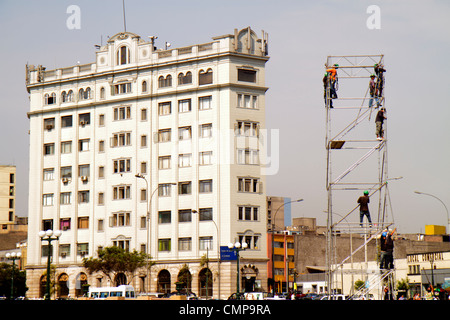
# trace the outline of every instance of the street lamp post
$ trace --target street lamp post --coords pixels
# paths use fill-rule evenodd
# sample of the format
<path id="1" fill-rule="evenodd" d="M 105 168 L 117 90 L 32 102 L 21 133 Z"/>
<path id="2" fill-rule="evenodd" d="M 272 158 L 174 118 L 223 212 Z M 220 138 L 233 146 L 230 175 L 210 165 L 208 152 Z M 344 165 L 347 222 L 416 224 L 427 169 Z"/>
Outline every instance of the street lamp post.
<path id="1" fill-rule="evenodd" d="M 275 287 L 274 260 L 274 243 L 275 223 L 275 217 L 279 210 L 287 204 L 295 202 L 300 202 L 304 200 L 302 199 L 296 199 L 298 200 L 294 200 L 287 202 L 284 203 L 280 206 L 279 206 L 275 212 L 275 213 L 272 218 L 272 228 L 271 232 L 272 236 L 271 243 L 271 251 L 272 269 L 272 273 L 273 287 L 272 289 L 274 294 L 275 292 Z"/>
<path id="2" fill-rule="evenodd" d="M 6 258 L 13 261 L 12 268 L 11 284 L 11 288 L 10 299 L 12 300 L 14 297 L 14 280 L 15 264 L 15 260 L 20 259 L 21 255 L 21 253 L 11 252 L 13 253 L 8 253 L 6 254 Z"/>
<path id="3" fill-rule="evenodd" d="M 447 217 L 448 228 L 447 233 L 450 233 L 450 220 L 449 211 L 447 207 L 443 201 L 437 197 L 431 194 L 426 193 L 418 191 L 413 191 L 417 194 L 427 195 L 432 197 L 436 199 L 441 202 L 444 207 L 446 211 Z"/>
<path id="4" fill-rule="evenodd" d="M 47 263 L 47 272 L 46 291 L 46 300 L 50 300 L 50 267 L 52 252 L 52 247 L 51 242 L 56 240 L 57 241 L 61 235 L 62 234 L 60 230 L 49 230 L 45 231 L 41 231 L 39 232 L 39 236 L 41 239 L 41 241 L 46 241 L 48 242 Z"/>
<path id="5" fill-rule="evenodd" d="M 150 242 L 150 231 L 151 211 L 151 207 L 152 199 L 154 195 L 159 189 L 162 185 L 158 185 L 152 192 L 150 196 L 147 196 L 147 206 L 146 225 L 147 237 L 146 252 L 148 256 L 147 259 L 147 269 L 148 287 L 147 291 L 150 292 L 151 288 L 151 283 L 150 268 L 148 259 L 151 257 Z M 145 181 L 148 194 L 150 192 L 149 185 L 149 184 L 145 176 L 139 173 L 134 176 L 137 178 L 143 179 Z M 167 183 L 171 185 L 176 185 L 176 183 Z"/>
<path id="6" fill-rule="evenodd" d="M 236 251 L 237 261 L 237 272 L 236 291 L 237 295 L 239 296 L 240 290 L 240 270 L 239 266 L 240 256 L 240 251 L 246 250 L 248 246 L 247 242 L 244 241 L 242 244 L 239 242 L 233 243 L 235 244 L 231 243 L 228 244 L 228 248 L 234 251 Z"/>

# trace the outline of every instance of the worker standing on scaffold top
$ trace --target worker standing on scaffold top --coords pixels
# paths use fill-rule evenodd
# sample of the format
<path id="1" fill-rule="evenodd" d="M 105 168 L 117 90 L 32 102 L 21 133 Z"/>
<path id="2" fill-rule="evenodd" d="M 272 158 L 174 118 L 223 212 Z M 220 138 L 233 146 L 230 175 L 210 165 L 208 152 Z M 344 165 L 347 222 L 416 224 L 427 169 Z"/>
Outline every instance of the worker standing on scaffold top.
<path id="1" fill-rule="evenodd" d="M 386 111 L 384 107 L 382 107 L 378 112 L 376 116 L 375 122 L 376 124 L 376 130 L 377 140 L 383 140 L 384 138 L 384 132 L 383 125 L 384 121 L 387 117 L 386 116 Z"/>
<path id="2" fill-rule="evenodd" d="M 333 67 L 330 68 L 326 70 L 329 76 L 330 86 L 330 98 L 333 99 L 337 99 L 337 91 L 336 86 L 338 78 L 337 75 L 337 70 L 339 67 L 339 65 L 338 64 L 334 64 Z"/>
<path id="3" fill-rule="evenodd" d="M 369 209 L 368 205 L 370 201 L 369 194 L 369 192 L 368 191 L 364 191 L 364 195 L 359 197 L 357 202 L 360 204 L 360 226 L 363 227 L 363 219 L 365 215 L 370 225 L 370 227 L 372 227 L 372 223 Z"/>

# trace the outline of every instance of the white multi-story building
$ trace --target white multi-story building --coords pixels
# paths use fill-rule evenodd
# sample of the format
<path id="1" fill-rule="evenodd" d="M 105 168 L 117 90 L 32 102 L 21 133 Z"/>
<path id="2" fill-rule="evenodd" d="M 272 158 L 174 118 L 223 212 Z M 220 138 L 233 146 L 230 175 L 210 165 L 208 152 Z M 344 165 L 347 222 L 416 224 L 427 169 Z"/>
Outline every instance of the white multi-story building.
<path id="1" fill-rule="evenodd" d="M 192 281 L 186 285 L 198 295 L 205 295 L 205 267 L 199 263 L 207 253 L 213 280 L 208 296 L 225 298 L 237 289 L 236 260 L 219 259 L 219 248 L 238 241 L 248 243 L 249 249 L 240 252 L 240 284 L 242 291 L 267 287 L 266 204 L 264 168 L 265 152 L 260 142 L 265 126 L 265 64 L 268 60 L 266 34 L 259 38 L 249 27 L 230 34 L 214 37 L 212 42 L 167 50 L 157 50 L 154 46 L 154 38 L 147 41 L 130 32 L 117 33 L 98 49 L 94 63 L 52 70 L 39 66 L 27 65 L 26 83 L 30 98 L 30 112 L 29 227 L 27 277 L 30 298 L 44 295 L 47 251 L 38 234 L 42 230 L 62 230 L 62 235 L 53 247 L 53 263 L 56 267 L 57 296 L 82 294 L 82 284 L 97 286 L 115 285 L 99 274 L 88 274 L 81 264 L 84 257 L 96 256 L 98 248 L 113 245 L 150 253 L 155 263 L 148 274 L 146 270 L 139 271 L 133 279 L 126 279 L 140 292 L 174 291 L 180 271 L 190 273 Z"/>

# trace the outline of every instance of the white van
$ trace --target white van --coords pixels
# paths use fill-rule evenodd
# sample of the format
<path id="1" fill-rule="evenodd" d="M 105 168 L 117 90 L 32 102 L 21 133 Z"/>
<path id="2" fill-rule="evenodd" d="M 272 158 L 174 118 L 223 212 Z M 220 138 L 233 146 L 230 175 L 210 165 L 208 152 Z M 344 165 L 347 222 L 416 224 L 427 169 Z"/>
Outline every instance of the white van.
<path id="1" fill-rule="evenodd" d="M 90 287 L 89 289 L 89 293 L 88 297 L 90 298 L 97 299 L 105 299 L 111 297 L 116 297 L 135 298 L 135 291 L 133 287 L 128 285 L 121 285 L 117 287 L 100 287 L 96 288 Z"/>

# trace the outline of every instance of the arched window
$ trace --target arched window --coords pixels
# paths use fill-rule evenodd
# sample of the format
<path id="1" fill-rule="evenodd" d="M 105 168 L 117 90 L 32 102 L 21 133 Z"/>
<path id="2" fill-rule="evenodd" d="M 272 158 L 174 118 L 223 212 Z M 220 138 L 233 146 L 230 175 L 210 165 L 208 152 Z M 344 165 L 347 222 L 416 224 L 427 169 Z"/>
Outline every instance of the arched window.
<path id="1" fill-rule="evenodd" d="M 85 91 L 85 99 L 90 99 L 92 98 L 91 93 L 91 89 L 89 86 Z"/>
<path id="2" fill-rule="evenodd" d="M 67 102 L 73 102 L 74 100 L 74 95 L 72 90 L 69 90 L 67 96 Z"/>
<path id="3" fill-rule="evenodd" d="M 122 65 L 130 63 L 130 51 L 128 47 L 124 45 L 119 48 L 117 52 L 117 65 Z"/>
<path id="4" fill-rule="evenodd" d="M 144 80 L 142 83 L 142 92 L 147 92 L 147 82 Z"/>
<path id="5" fill-rule="evenodd" d="M 80 90 L 79 88 L 78 99 L 79 100 L 84 100 L 84 90 L 82 87 Z"/>
<path id="6" fill-rule="evenodd" d="M 192 83 L 192 73 L 188 71 L 185 76 L 183 73 L 180 73 L 178 76 L 178 85 L 188 84 Z"/>
<path id="7" fill-rule="evenodd" d="M 162 76 L 161 75 L 158 79 L 158 86 L 159 88 L 170 87 L 172 86 L 172 77 L 171 75 L 167 75 L 165 78 Z"/>
<path id="8" fill-rule="evenodd" d="M 158 79 L 158 87 L 160 88 L 165 87 L 165 83 L 163 75 L 162 77 L 161 75 Z"/>
<path id="9" fill-rule="evenodd" d="M 169 271 L 165 269 L 163 270 L 162 270 L 158 273 L 157 282 L 157 291 L 163 293 L 170 293 L 171 291 L 171 276 Z"/>
<path id="10" fill-rule="evenodd" d="M 199 75 L 199 85 L 212 84 L 213 82 L 212 74 L 213 75 L 212 69 L 207 69 L 206 71 L 202 70 L 200 70 Z"/>
<path id="11" fill-rule="evenodd" d="M 51 95 L 47 94 L 44 95 L 45 105 L 51 105 L 56 103 L 56 94 L 54 93 L 49 94 Z"/>
<path id="12" fill-rule="evenodd" d="M 199 296 L 204 297 L 212 297 L 213 293 L 213 277 L 212 273 L 209 268 L 204 268 L 199 272 L 198 281 L 198 288 Z"/>
<path id="13" fill-rule="evenodd" d="M 100 92 L 100 99 L 105 99 L 105 88 L 103 87 L 101 87 Z"/>
<path id="14" fill-rule="evenodd" d="M 61 102 L 63 103 L 67 102 L 67 95 L 66 91 L 63 91 L 61 94 Z"/>

